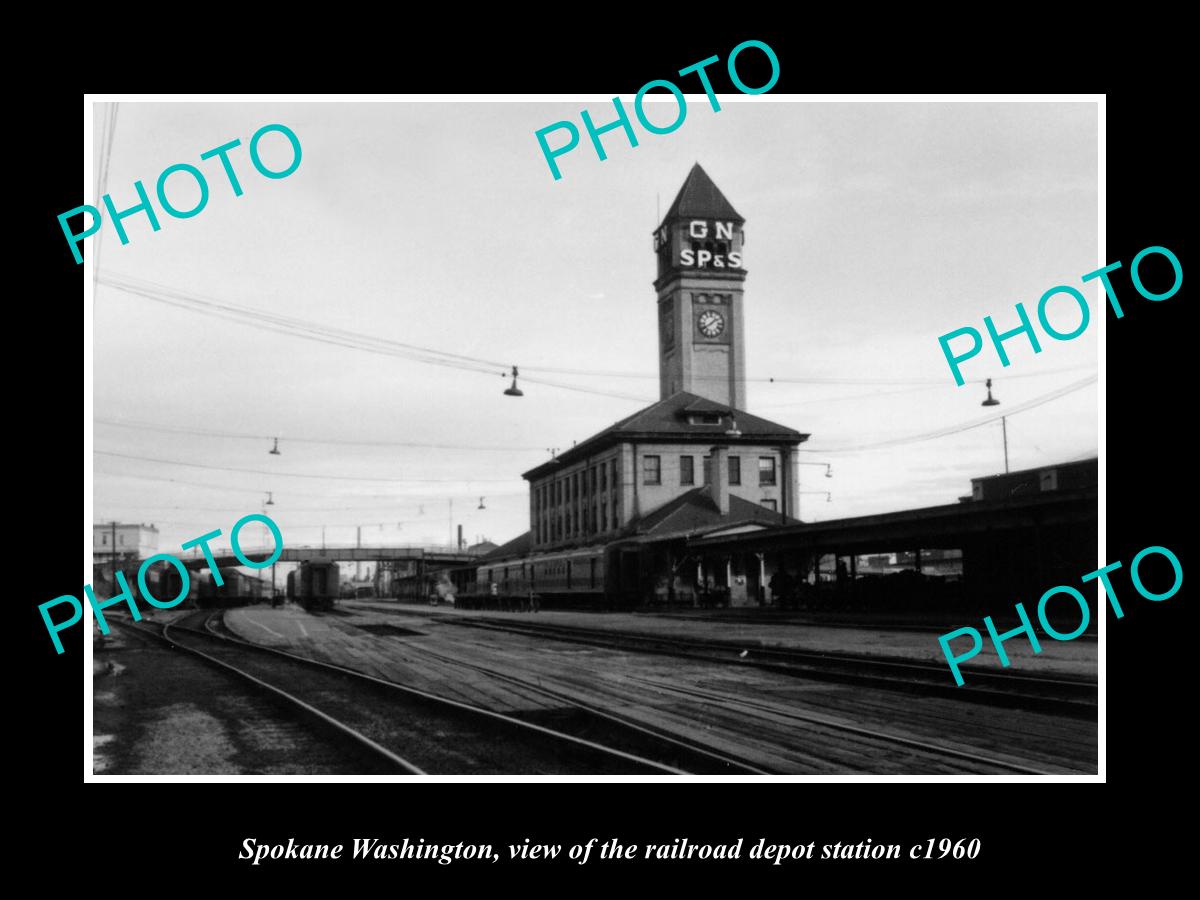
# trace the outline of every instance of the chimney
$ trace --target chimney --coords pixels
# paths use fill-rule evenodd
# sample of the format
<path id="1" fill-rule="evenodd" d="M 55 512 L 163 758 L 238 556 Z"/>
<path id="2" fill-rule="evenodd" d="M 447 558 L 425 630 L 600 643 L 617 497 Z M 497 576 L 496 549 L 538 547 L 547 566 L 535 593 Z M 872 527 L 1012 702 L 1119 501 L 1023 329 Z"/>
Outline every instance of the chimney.
<path id="1" fill-rule="evenodd" d="M 730 504 L 729 500 L 728 457 L 729 448 L 725 446 L 713 446 L 710 452 L 710 494 L 717 506 L 721 515 L 726 517 L 729 513 Z"/>

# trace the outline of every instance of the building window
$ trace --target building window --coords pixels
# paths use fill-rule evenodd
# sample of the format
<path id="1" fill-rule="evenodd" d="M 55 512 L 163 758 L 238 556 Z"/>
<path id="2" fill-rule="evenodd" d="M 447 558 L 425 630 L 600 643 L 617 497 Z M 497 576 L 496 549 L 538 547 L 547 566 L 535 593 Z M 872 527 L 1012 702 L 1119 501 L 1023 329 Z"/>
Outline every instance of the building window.
<path id="1" fill-rule="evenodd" d="M 606 497 L 601 499 L 601 523 L 602 531 L 608 531 L 609 529 L 608 508 L 607 499 Z"/>
<path id="2" fill-rule="evenodd" d="M 607 467 L 602 463 L 600 466 L 600 489 L 602 492 L 607 491 Z"/>
<path id="3" fill-rule="evenodd" d="M 694 459 L 691 455 L 680 456 L 680 485 L 694 485 Z"/>
<path id="4" fill-rule="evenodd" d="M 728 461 L 729 485 L 741 485 L 740 457 L 734 456 L 729 456 Z"/>
<path id="5" fill-rule="evenodd" d="M 703 484 L 707 486 L 711 483 L 711 456 L 703 456 Z"/>
<path id="6" fill-rule="evenodd" d="M 776 484 L 776 461 L 774 457 L 760 457 L 759 462 L 759 484 L 763 486 Z"/>
<path id="7" fill-rule="evenodd" d="M 124 537 L 126 537 L 122 534 L 123 535 L 118 535 L 118 544 L 122 546 L 124 545 Z"/>
<path id="8" fill-rule="evenodd" d="M 108 535 L 103 533 L 102 538 L 102 545 L 107 546 L 107 539 Z"/>
<path id="9" fill-rule="evenodd" d="M 661 457 L 657 455 L 648 455 L 643 457 L 644 484 L 651 485 L 657 485 L 661 484 Z"/>
<path id="10" fill-rule="evenodd" d="M 775 499 L 765 498 L 761 501 L 761 505 L 767 509 L 773 512 L 777 511 L 777 502 Z"/>

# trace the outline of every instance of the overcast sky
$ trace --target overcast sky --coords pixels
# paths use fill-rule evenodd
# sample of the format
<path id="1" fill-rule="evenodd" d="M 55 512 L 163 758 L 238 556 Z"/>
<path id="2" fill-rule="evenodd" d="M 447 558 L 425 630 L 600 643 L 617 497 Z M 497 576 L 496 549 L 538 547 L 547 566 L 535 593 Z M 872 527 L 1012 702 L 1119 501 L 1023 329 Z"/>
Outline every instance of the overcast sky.
<path id="1" fill-rule="evenodd" d="M 1000 422 L 930 440 L 870 451 L 848 449 L 968 423 L 1076 382 L 1096 372 L 1098 291 L 1087 288 L 1094 323 L 1076 341 L 1008 342 L 1012 365 L 1004 370 L 989 349 L 963 367 L 967 379 L 994 377 L 997 409 L 982 409 L 983 385 L 955 386 L 936 338 L 992 314 L 1001 328 L 1015 327 L 1018 300 L 1035 316 L 1039 296 L 1108 262 L 1097 258 L 1097 118 L 1094 104 L 804 104 L 767 96 L 710 109 L 704 97 L 692 98 L 683 127 L 630 148 L 619 131 L 604 136 L 609 159 L 601 163 L 586 142 L 559 160 L 564 178 L 553 181 L 533 134 L 588 107 L 599 124 L 608 120 L 603 103 L 120 104 L 106 182 L 118 209 L 134 205 L 136 178 L 151 191 L 159 173 L 171 163 L 192 162 L 209 176 L 209 206 L 191 219 L 162 218 L 156 234 L 141 215 L 126 220 L 126 247 L 105 227 L 101 276 L 151 282 L 200 297 L 486 361 L 486 374 L 305 340 L 172 306 L 100 284 L 95 303 L 95 450 L 95 481 L 95 519 L 157 523 L 163 551 L 261 508 L 268 490 L 287 545 L 352 541 L 360 523 L 364 543 L 448 543 L 451 500 L 468 539 L 508 540 L 528 527 L 527 487 L 520 473 L 658 398 L 654 227 L 697 160 L 747 222 L 745 315 L 749 410 L 810 434 L 805 459 L 833 463 L 833 479 L 804 466 L 804 494 L 801 518 L 819 520 L 951 502 L 970 491 L 970 478 L 1004 470 Z M 1094 455 L 1097 445 L 1097 388 L 1092 384 L 1007 421 L 1012 469 Z M 302 165 L 288 178 L 270 181 L 254 172 L 245 149 L 257 127 L 277 121 L 295 130 L 303 147 Z M 245 193 L 235 199 L 217 163 L 198 155 L 237 137 L 244 145 L 230 154 Z M 514 364 L 532 377 L 585 388 L 586 393 L 522 380 L 523 399 L 505 397 L 502 367 Z M 261 145 L 269 165 L 287 164 L 287 142 L 273 134 Z M 187 176 L 172 176 L 169 196 L 182 208 L 190 207 Z M 1079 314 L 1060 299 L 1051 320 L 1069 331 Z M 771 378 L 841 380 L 840 384 L 767 382 Z M 163 432 L 112 425 L 112 420 L 179 430 Z M 560 374 L 556 368 L 636 376 Z M 250 440 L 184 431 L 263 435 Z M 276 434 L 283 454 L 267 454 Z"/>

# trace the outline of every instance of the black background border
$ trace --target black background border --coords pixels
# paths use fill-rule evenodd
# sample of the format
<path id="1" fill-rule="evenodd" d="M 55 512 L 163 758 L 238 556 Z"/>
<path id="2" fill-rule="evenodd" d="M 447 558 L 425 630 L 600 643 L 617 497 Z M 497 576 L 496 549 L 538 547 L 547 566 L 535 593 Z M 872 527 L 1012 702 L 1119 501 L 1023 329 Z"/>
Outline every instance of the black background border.
<path id="1" fill-rule="evenodd" d="M 672 865 L 655 874 L 702 875 L 706 883 L 787 878 L 789 886 L 853 874 L 887 884 L 947 875 L 979 887 L 978 875 L 993 873 L 1021 887 L 1020 868 L 1053 859 L 1099 866 L 1138 862 L 1190 763 L 1181 752 L 1189 698 L 1184 589 L 1167 602 L 1151 603 L 1124 591 L 1126 618 L 1107 617 L 1107 781 L 1102 785 L 940 783 L 598 784 L 84 784 L 81 777 L 82 628 L 67 640 L 68 653 L 55 657 L 35 606 L 45 599 L 79 591 L 77 497 L 86 459 L 74 436 L 81 409 L 74 354 L 83 352 L 65 312 L 81 302 L 82 275 L 59 232 L 56 214 L 79 205 L 81 90 L 64 84 L 27 106 L 38 139 L 28 150 L 34 173 L 16 180 L 26 194 L 15 242 L 38 260 L 19 308 L 19 332 L 46 337 L 37 358 L 23 358 L 10 398 L 17 453 L 31 445 L 33 473 L 18 532 L 33 536 L 30 589 L 19 593 L 24 666 L 15 694 L 28 706 L 14 741 L 21 759 L 11 772 L 32 794 L 21 812 L 27 863 L 42 858 L 60 865 L 77 851 L 96 876 L 186 874 L 190 882 L 241 875 L 243 884 L 262 884 L 288 878 L 382 879 L 398 887 L 418 869 L 413 864 L 269 866 L 252 869 L 235 860 L 242 839 L 350 842 L 355 837 L 505 844 L 526 838 L 566 845 L 593 837 L 662 842 L 684 836 L 696 842 L 758 838 L 786 843 L 872 840 L 910 845 L 941 837 L 983 839 L 984 851 L 973 864 Z M 1183 231 L 1185 144 L 1175 131 L 1186 101 L 1166 80 L 1146 89 L 1109 90 L 1107 104 L 1107 259 L 1126 265 L 1114 278 L 1127 314 L 1118 321 L 1107 311 L 1107 561 L 1125 561 L 1149 544 L 1171 547 L 1188 571 L 1183 515 L 1190 388 L 1185 288 L 1168 301 L 1153 304 L 1136 296 L 1128 280 L 1128 261 L 1146 245 L 1169 246 L 1188 270 Z M 283 84 L 266 86 L 260 66 L 219 67 L 176 78 L 155 70 L 155 89 L 181 92 L 254 90 L 333 91 L 588 93 L 631 96 L 642 83 L 755 37 L 772 45 L 781 60 L 781 79 L 772 92 L 905 90 L 954 91 L 1105 91 L 1122 78 L 1076 67 L 1014 79 L 1014 60 L 1002 70 L 963 50 L 943 54 L 895 77 L 861 71 L 861 46 L 835 69 L 815 57 L 813 33 L 730 25 L 683 36 L 679 31 L 599 33 L 589 42 L 530 38 L 527 48 L 465 41 L 407 41 L 399 53 L 358 53 L 333 86 L 312 53 L 300 53 Z M 419 872 L 445 883 L 512 870 L 522 877 L 641 877 L 650 865 L 560 865 L 422 866 Z M 93 90 L 145 90 L 133 70 L 88 80 Z M 761 83 L 747 67 L 745 81 Z"/>

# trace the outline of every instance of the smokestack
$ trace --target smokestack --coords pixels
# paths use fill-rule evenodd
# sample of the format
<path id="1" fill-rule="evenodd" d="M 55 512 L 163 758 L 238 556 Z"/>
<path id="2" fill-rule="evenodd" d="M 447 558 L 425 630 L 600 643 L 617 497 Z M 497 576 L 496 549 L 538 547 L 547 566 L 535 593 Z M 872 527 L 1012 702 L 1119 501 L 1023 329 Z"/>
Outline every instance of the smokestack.
<path id="1" fill-rule="evenodd" d="M 710 494 L 717 506 L 722 516 L 727 516 L 730 508 L 728 470 L 728 446 L 713 446 L 710 452 Z"/>
<path id="2" fill-rule="evenodd" d="M 464 548 L 463 532 L 463 527 L 461 523 L 457 527 L 458 544 L 457 546 L 460 551 Z"/>

